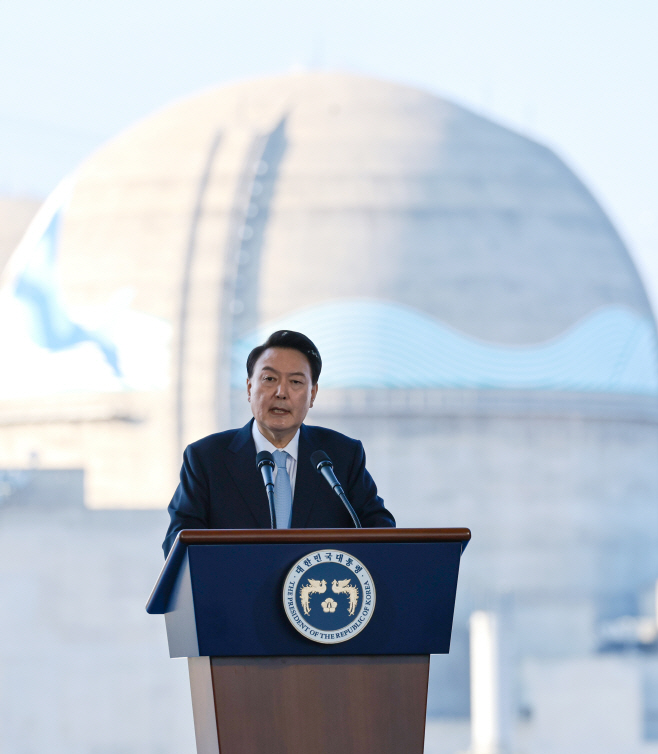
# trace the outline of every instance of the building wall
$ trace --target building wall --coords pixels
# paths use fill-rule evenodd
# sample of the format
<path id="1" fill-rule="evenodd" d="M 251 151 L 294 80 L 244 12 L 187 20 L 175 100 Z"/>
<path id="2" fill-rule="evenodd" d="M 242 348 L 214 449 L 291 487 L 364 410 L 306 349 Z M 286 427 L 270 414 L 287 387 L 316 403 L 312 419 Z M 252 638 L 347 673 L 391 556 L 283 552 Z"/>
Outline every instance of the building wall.
<path id="1" fill-rule="evenodd" d="M 370 470 L 400 526 L 469 526 L 474 536 L 463 557 L 450 657 L 433 660 L 430 711 L 437 715 L 463 717 L 469 710 L 468 617 L 476 609 L 491 609 L 507 613 L 517 657 L 562 658 L 586 655 L 598 650 L 598 629 L 603 621 L 641 613 L 641 596 L 652 589 L 658 570 L 658 514 L 655 503 L 658 478 L 655 405 L 626 398 L 616 404 L 584 395 L 546 399 L 517 396 L 517 401 L 490 396 L 478 405 L 433 395 L 418 412 L 409 402 L 396 405 L 380 396 L 378 406 L 358 411 L 358 395 L 353 395 L 349 407 L 330 391 L 325 408 L 321 390 L 312 413 L 312 422 L 330 426 L 364 441 Z"/>
<path id="2" fill-rule="evenodd" d="M 163 619 L 145 613 L 144 606 L 163 561 L 160 545 L 166 528 L 165 511 L 90 511 L 83 506 L 82 470 L 35 472 L 26 486 L 0 504 L 0 597 L 3 607 L 0 623 L 0 749 L 8 754 L 30 754 L 37 751 L 55 754 L 195 752 L 187 662 L 169 660 Z"/>

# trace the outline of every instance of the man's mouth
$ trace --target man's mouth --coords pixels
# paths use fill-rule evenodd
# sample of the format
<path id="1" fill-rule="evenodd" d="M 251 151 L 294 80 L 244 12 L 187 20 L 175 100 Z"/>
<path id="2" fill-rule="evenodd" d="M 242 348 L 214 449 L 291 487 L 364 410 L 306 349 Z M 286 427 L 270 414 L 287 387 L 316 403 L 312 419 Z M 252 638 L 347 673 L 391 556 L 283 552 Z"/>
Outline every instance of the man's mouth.
<path id="1" fill-rule="evenodd" d="M 273 408 L 272 407 L 271 412 L 278 415 L 283 415 L 288 413 L 290 412 L 286 409 L 278 408 Z"/>

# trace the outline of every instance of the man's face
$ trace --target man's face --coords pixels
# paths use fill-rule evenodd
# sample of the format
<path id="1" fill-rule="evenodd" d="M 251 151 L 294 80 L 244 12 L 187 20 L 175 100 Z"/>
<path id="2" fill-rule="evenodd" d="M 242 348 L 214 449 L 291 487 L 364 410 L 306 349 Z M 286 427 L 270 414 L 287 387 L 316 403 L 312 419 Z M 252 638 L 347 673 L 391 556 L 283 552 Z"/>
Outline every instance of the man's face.
<path id="1" fill-rule="evenodd" d="M 252 377 L 247 379 L 248 398 L 251 404 L 252 412 L 262 434 L 278 447 L 284 447 L 294 435 L 304 420 L 316 397 L 318 386 L 312 384 L 310 364 L 307 358 L 298 350 L 286 348 L 268 348 L 260 357 L 254 367 Z"/>

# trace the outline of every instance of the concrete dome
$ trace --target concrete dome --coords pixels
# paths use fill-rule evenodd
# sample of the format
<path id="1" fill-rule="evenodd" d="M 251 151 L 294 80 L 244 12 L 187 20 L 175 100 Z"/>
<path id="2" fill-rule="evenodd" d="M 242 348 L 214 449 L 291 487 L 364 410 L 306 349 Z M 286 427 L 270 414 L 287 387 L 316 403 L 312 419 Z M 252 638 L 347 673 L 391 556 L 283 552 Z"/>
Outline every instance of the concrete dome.
<path id="1" fill-rule="evenodd" d="M 242 355 L 261 331 L 295 313 L 315 310 L 292 321 L 302 327 L 321 321 L 328 332 L 320 339 L 329 352 L 324 387 L 536 388 L 655 393 L 655 338 L 647 299 L 626 251 L 598 205 L 566 166 L 549 150 L 446 101 L 414 89 L 350 75 L 307 74 L 248 82 L 209 91 L 171 106 L 136 125 L 101 149 L 53 196 L 13 261 L 5 291 L 26 275 L 47 280 L 50 304 L 37 315 L 38 344 L 57 356 L 55 368 L 33 355 L 30 381 L 18 357 L 15 379 L 1 386 L 11 426 L 5 446 L 5 462 L 19 465 L 35 450 L 48 465 L 83 465 L 87 471 L 89 499 L 92 505 L 150 505 L 164 502 L 176 477 L 160 468 L 175 468 L 185 442 L 241 419 L 241 409 L 230 407 L 230 356 L 235 358 L 240 381 Z M 572 368 L 572 353 L 588 343 L 590 372 L 611 374 L 603 380 Z M 382 352 L 390 365 L 373 384 L 362 382 L 371 357 Z M 390 326 L 408 317 L 408 327 L 425 334 L 413 353 L 404 351 L 405 330 Z M 36 270 L 33 250 L 47 238 L 53 247 Z M 26 443 L 19 428 L 26 422 L 44 427 Z M 52 335 L 44 321 L 67 318 L 63 333 Z M 438 362 L 426 366 L 429 376 L 419 377 L 429 350 Z M 522 344 L 540 349 L 535 355 L 513 350 Z M 350 333 L 358 347 L 344 348 L 343 334 Z M 112 473 L 96 459 L 112 456 Z M 628 357 L 629 340 L 642 341 Z M 397 379 L 404 365 L 409 377 Z"/>

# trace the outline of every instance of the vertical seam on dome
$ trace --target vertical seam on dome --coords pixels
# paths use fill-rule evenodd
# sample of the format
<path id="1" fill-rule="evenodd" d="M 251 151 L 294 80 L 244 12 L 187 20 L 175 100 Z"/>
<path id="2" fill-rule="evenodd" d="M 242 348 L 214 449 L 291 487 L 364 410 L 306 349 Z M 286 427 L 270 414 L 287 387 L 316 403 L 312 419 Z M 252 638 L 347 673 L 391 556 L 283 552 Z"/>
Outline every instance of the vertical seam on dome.
<path id="1" fill-rule="evenodd" d="M 245 327 L 244 322 L 240 325 L 239 321 L 242 315 L 257 322 L 258 283 L 260 274 L 262 246 L 280 164 L 287 147 L 285 132 L 287 115 L 284 115 L 270 132 L 255 135 L 247 152 L 243 169 L 237 184 L 231 215 L 231 223 L 226 250 L 225 276 L 222 294 L 222 342 L 218 352 L 215 410 L 217 423 L 221 422 L 221 391 L 225 391 L 225 397 L 229 416 L 231 413 L 231 367 L 234 354 L 234 344 L 239 334 L 238 329 Z"/>
<path id="2" fill-rule="evenodd" d="M 176 397 L 176 426 L 178 458 L 182 455 L 183 449 L 185 424 L 184 407 L 186 342 L 189 298 L 191 282 L 191 271 L 197 244 L 198 227 L 203 213 L 203 207 L 213 165 L 222 140 L 222 131 L 216 131 L 212 138 L 201 177 L 197 185 L 197 192 L 191 218 L 184 258 L 178 328 L 178 347 Z"/>

